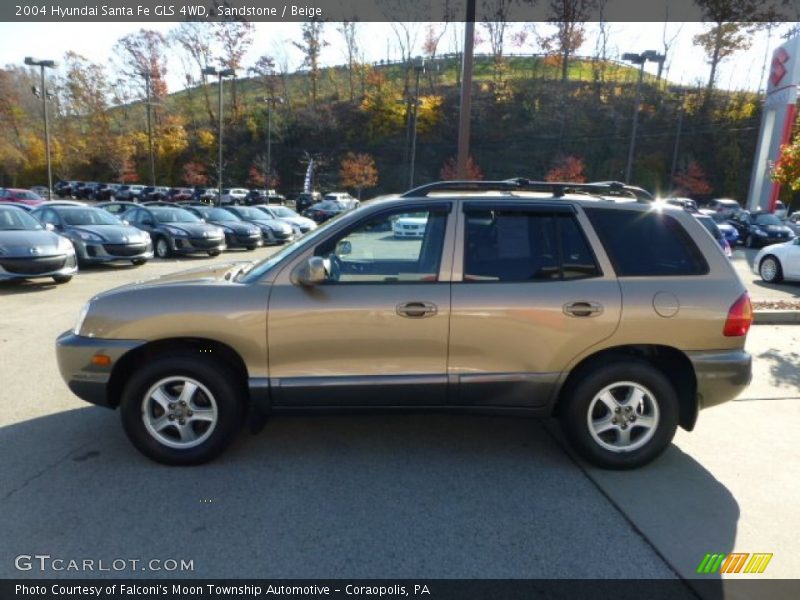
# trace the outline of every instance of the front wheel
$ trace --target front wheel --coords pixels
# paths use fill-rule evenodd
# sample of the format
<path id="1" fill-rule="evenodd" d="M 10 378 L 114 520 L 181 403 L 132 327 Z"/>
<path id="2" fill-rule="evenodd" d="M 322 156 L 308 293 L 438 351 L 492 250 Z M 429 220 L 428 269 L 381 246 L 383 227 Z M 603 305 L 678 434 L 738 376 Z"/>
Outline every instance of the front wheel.
<path id="1" fill-rule="evenodd" d="M 190 355 L 163 356 L 147 364 L 133 374 L 123 388 L 121 404 L 121 417 L 126 434 L 137 449 L 152 460 L 169 465 L 194 465 L 204 463 L 218 456 L 231 442 L 242 425 L 244 412 L 243 394 L 232 372 L 217 363 Z"/>
<path id="2" fill-rule="evenodd" d="M 220 255 L 221 254 L 221 250 L 210 250 L 209 249 L 208 254 L 211 257 L 215 257 Z"/>
<path id="3" fill-rule="evenodd" d="M 676 392 L 663 373 L 644 361 L 629 359 L 607 366 L 599 366 L 584 374 L 565 390 L 560 415 L 562 428 L 573 446 L 584 459 L 602 468 L 617 469 L 631 469 L 645 465 L 661 454 L 669 445 L 677 429 L 679 407 Z"/>
<path id="4" fill-rule="evenodd" d="M 71 281 L 73 277 L 72 275 L 56 275 L 52 277 L 55 283 L 58 284 L 63 284 L 67 283 Z"/>
<path id="5" fill-rule="evenodd" d="M 783 279 L 782 269 L 778 260 L 774 256 L 770 255 L 762 260 L 759 266 L 759 273 L 763 281 L 770 283 L 780 283 Z"/>
<path id="6" fill-rule="evenodd" d="M 158 258 L 163 259 L 170 258 L 171 252 L 168 241 L 163 237 L 158 237 L 155 243 L 155 253 Z"/>
<path id="7" fill-rule="evenodd" d="M 748 234 L 745 241 L 745 246 L 748 248 L 754 248 L 755 246 L 755 241 L 753 237 L 753 236 Z"/>
<path id="8" fill-rule="evenodd" d="M 146 259 L 134 259 L 131 261 L 134 266 L 140 266 L 145 264 L 149 261 Z"/>

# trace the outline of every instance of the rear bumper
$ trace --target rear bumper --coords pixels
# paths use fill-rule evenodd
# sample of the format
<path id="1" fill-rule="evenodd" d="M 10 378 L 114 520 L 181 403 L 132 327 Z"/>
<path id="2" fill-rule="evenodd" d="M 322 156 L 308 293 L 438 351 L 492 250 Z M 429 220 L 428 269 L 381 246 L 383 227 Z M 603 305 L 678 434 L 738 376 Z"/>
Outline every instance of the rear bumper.
<path id="1" fill-rule="evenodd" d="M 697 381 L 697 397 L 700 410 L 735 399 L 749 384 L 752 377 L 752 360 L 750 354 L 742 350 L 731 350 L 729 351 L 703 352 L 688 352 L 688 357 L 692 363 Z"/>
<path id="2" fill-rule="evenodd" d="M 138 340 L 115 340 L 91 338 L 75 335 L 71 330 L 61 334 L 56 341 L 56 355 L 60 373 L 70 390 L 81 399 L 89 403 L 114 408 L 117 400 L 108 396 L 108 385 L 112 371 L 118 360 L 129 351 L 146 343 Z M 112 358 L 109 366 L 100 366 L 92 364 L 92 357 L 101 353 Z"/>

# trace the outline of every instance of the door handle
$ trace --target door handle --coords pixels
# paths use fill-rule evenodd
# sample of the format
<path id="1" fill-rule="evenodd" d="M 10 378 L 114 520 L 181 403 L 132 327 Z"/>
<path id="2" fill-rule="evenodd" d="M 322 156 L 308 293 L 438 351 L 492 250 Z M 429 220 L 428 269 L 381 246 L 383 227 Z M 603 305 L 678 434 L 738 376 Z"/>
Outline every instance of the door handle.
<path id="1" fill-rule="evenodd" d="M 423 318 L 436 315 L 438 310 L 436 305 L 429 302 L 414 301 L 403 303 L 397 305 L 396 310 L 397 314 L 404 317 L 413 318 Z"/>
<path id="2" fill-rule="evenodd" d="M 563 311 L 566 315 L 574 317 L 593 317 L 602 314 L 603 310 L 603 306 L 597 302 L 578 301 L 565 304 L 563 308 Z"/>

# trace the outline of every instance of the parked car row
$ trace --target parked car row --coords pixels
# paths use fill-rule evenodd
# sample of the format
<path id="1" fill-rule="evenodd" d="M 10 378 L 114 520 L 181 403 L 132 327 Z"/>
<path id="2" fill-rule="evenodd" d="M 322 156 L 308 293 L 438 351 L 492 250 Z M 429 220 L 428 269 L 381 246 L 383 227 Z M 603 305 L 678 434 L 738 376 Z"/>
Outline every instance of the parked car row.
<path id="1" fill-rule="evenodd" d="M 67 283 L 81 267 L 92 264 L 123 261 L 141 266 L 155 256 L 161 258 L 200 253 L 216 256 L 228 248 L 242 248 L 252 250 L 265 244 L 272 245 L 287 243 L 316 228 L 316 223 L 283 206 L 277 207 L 268 205 L 215 207 L 196 201 L 173 202 L 155 201 L 139 203 L 117 200 L 89 205 L 73 199 L 31 204 L 20 202 L 0 204 L 0 280 L 50 278 L 59 283 Z"/>

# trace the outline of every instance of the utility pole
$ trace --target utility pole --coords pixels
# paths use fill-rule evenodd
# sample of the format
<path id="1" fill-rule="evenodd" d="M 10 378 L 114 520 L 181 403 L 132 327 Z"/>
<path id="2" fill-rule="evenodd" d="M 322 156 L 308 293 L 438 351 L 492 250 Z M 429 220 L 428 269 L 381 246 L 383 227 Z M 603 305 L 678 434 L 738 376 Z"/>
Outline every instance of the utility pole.
<path id="1" fill-rule="evenodd" d="M 45 68 L 53 68 L 57 67 L 58 63 L 52 60 L 37 60 L 32 57 L 25 57 L 24 64 L 31 66 L 39 66 L 41 77 L 41 93 L 45 135 L 46 157 L 46 162 L 48 181 L 48 200 L 52 200 L 52 168 L 49 129 L 49 122 L 47 104 L 49 94 L 46 88 L 44 72 Z M 34 88 L 34 94 L 36 94 L 36 89 Z"/>
<path id="2" fill-rule="evenodd" d="M 145 78 L 146 92 L 146 104 L 147 126 L 148 136 L 149 158 L 150 182 L 150 186 L 155 186 L 155 167 L 153 142 L 152 123 L 152 117 L 151 112 L 152 108 L 150 91 L 151 89 L 150 83 L 151 77 L 150 71 L 144 70 L 139 73 Z"/>
<path id="3" fill-rule="evenodd" d="M 474 38 L 476 11 L 476 0 L 467 0 L 464 45 L 462 60 L 461 90 L 458 138 L 457 169 L 457 178 L 462 180 L 467 178 L 467 167 L 469 155 L 470 136 L 471 100 L 472 83 Z"/>
<path id="4" fill-rule="evenodd" d="M 272 111 L 275 106 L 284 102 L 283 98 L 279 97 L 264 97 L 263 100 L 267 105 L 267 136 L 266 183 L 268 189 L 270 188 L 271 182 L 272 165 L 271 158 L 271 142 L 272 120 Z"/>
<path id="5" fill-rule="evenodd" d="M 685 91 L 681 90 L 679 92 L 679 98 L 678 115 L 676 133 L 673 152 L 669 183 L 670 189 L 673 184 L 676 172 L 679 149 L 680 140 L 682 129 L 682 123 L 684 111 L 685 95 Z"/>

